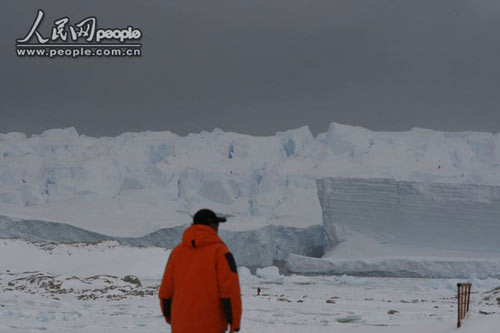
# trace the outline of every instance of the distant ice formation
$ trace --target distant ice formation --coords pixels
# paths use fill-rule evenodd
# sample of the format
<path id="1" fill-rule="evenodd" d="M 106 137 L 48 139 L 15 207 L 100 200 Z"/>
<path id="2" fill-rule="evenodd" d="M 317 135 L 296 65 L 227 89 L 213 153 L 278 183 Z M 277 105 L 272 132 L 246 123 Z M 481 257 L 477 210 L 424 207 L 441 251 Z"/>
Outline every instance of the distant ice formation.
<path id="1" fill-rule="evenodd" d="M 169 132 L 125 133 L 116 137 L 93 138 L 78 134 L 74 128 L 50 130 L 28 138 L 20 133 L 0 134 L 0 214 L 22 218 L 62 222 L 96 232 L 117 236 L 141 236 L 162 228 L 185 224 L 198 208 L 208 207 L 235 217 L 231 225 L 242 223 L 246 229 L 269 224 L 304 227 L 323 223 L 317 194 L 315 179 L 326 177 L 389 178 L 427 183 L 432 182 L 471 184 L 500 185 L 500 134 L 469 132 L 448 133 L 416 128 L 406 132 L 375 132 L 362 128 L 332 123 L 327 132 L 314 137 L 306 126 L 267 137 L 256 137 L 223 131 L 203 132 L 182 137 Z"/>
<path id="2" fill-rule="evenodd" d="M 306 228 L 296 228 L 270 225 L 262 228 L 245 231 L 234 231 L 220 230 L 220 236 L 232 251 L 239 265 L 254 268 L 268 266 L 278 263 L 284 263 L 290 252 L 310 257 L 322 257 L 326 244 L 326 238 L 322 226 L 313 226 Z M 115 237 L 92 232 L 66 224 L 34 220 L 14 220 L 0 215 L 0 238 L 16 238 L 34 242 L 79 243 L 97 243 L 105 241 L 113 241 L 122 246 L 143 247 L 157 247 L 171 249 L 180 243 L 183 232 L 187 225 L 162 229 L 141 237 Z"/>
<path id="3" fill-rule="evenodd" d="M 450 271 L 460 275 L 461 269 L 477 267 L 474 260 L 482 260 L 478 271 L 497 274 L 497 266 L 491 263 L 500 251 L 498 240 L 500 168 L 500 134 L 469 132 L 448 133 L 416 128 L 406 132 L 375 132 L 362 128 L 332 123 L 327 132 L 314 137 L 306 126 L 267 137 L 257 137 L 215 130 L 182 137 L 169 132 L 125 133 L 116 137 L 93 138 L 78 134 L 74 128 L 51 130 L 28 138 L 20 133 L 0 134 L 0 214 L 10 218 L 0 221 L 3 236 L 59 241 L 116 240 L 125 245 L 173 246 L 197 209 L 208 207 L 229 217 L 221 231 L 222 237 L 234 251 L 240 264 L 251 267 L 287 264 L 288 269 L 303 272 L 378 272 L 382 274 L 413 275 L 422 262 L 433 261 L 434 273 L 450 265 Z M 441 258 L 466 258 L 465 266 L 454 265 L 452 261 L 434 265 Z M 387 268 L 387 272 L 377 271 L 376 265 Z M 53 220 L 54 225 L 34 223 Z M 426 260 L 415 262 L 420 255 Z"/>

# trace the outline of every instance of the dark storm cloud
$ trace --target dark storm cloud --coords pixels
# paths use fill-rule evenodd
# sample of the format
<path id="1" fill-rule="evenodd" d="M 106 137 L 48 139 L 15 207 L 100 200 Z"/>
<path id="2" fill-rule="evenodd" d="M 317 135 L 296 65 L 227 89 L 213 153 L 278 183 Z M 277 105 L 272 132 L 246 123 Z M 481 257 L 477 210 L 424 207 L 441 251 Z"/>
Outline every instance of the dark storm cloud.
<path id="1" fill-rule="evenodd" d="M 278 131 L 309 125 L 314 132 L 325 131 L 331 121 L 364 126 L 376 130 L 405 130 L 415 126 L 445 130 L 463 130 L 500 131 L 500 6 L 496 0 L 478 1 L 450 0 L 394 0 L 260 0 L 164 1 L 149 0 L 145 1 L 9 1 L 2 4 L 0 25 L 1 67 L 0 132 L 17 131 L 37 133 L 49 128 L 74 126 L 82 133 L 95 136 L 114 135 L 125 131 L 168 130 L 181 134 L 216 128 L 259 135 L 270 135 Z M 65 16 L 76 22 L 88 16 L 96 16 L 100 27 L 139 27 L 143 32 L 143 56 L 139 58 L 108 58 L 50 59 L 20 58 L 15 55 L 14 41 L 25 36 L 40 7 L 47 14 L 40 31 L 47 35 L 55 19 Z"/>

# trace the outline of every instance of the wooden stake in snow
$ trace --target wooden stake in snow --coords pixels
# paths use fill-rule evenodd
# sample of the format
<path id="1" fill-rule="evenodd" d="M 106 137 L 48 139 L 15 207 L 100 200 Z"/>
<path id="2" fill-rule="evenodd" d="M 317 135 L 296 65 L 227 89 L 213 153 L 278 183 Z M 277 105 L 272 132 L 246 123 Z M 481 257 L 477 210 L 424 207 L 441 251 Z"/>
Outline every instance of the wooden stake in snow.
<path id="1" fill-rule="evenodd" d="M 458 317 L 457 328 L 461 328 L 461 322 L 465 317 L 465 316 L 469 309 L 470 299 L 471 283 L 459 283 L 457 284 L 458 290 Z"/>

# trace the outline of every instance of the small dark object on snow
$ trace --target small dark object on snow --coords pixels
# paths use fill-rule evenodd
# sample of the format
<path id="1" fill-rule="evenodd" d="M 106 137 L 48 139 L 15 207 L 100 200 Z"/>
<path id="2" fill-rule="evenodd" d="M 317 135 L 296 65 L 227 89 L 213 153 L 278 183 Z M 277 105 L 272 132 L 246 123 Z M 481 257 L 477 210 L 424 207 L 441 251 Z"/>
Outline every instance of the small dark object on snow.
<path id="1" fill-rule="evenodd" d="M 278 297 L 277 300 L 282 302 L 286 302 L 290 303 L 291 301 L 283 297 Z"/>
<path id="2" fill-rule="evenodd" d="M 325 301 L 327 302 L 326 303 L 332 304 L 336 304 L 336 303 L 334 299 L 329 299 Z"/>
<path id="3" fill-rule="evenodd" d="M 355 323 L 360 321 L 361 320 L 361 316 L 359 315 L 347 315 L 349 316 L 338 318 L 336 318 L 336 321 L 340 323 Z"/>
<path id="4" fill-rule="evenodd" d="M 398 313 L 400 312 L 396 310 L 392 310 L 392 309 L 388 311 L 389 316 L 390 315 L 393 315 Z"/>
<path id="5" fill-rule="evenodd" d="M 123 278 L 124 283 L 125 282 L 129 282 L 128 283 L 134 284 L 138 287 L 142 287 L 142 284 L 138 277 L 137 277 L 133 275 L 128 275 Z"/>
<path id="6" fill-rule="evenodd" d="M 484 315 L 496 314 L 494 313 L 496 312 L 488 312 L 480 310 L 479 309 L 479 314 Z"/>
<path id="7" fill-rule="evenodd" d="M 259 296 L 261 292 L 261 288 L 259 286 L 257 289 L 257 296 Z"/>

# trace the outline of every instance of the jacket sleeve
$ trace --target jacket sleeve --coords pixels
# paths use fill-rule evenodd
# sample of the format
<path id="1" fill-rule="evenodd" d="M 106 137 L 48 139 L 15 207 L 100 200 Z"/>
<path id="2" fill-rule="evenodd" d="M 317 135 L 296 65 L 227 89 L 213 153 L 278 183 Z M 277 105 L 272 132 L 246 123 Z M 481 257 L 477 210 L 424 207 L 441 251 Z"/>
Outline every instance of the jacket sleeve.
<path id="1" fill-rule="evenodd" d="M 171 321 L 171 305 L 173 296 L 174 286 L 174 268 L 175 264 L 174 253 L 174 249 L 170 255 L 165 269 L 161 284 L 159 290 L 160 308 L 161 306 L 162 313 L 168 323 L 172 322 Z"/>
<path id="2" fill-rule="evenodd" d="M 217 273 L 219 292 L 219 296 L 221 300 L 222 306 L 227 318 L 228 323 L 230 324 L 233 331 L 239 331 L 242 312 L 242 307 L 240 287 L 236 263 L 233 256 L 226 247 L 221 247 L 217 254 Z"/>

